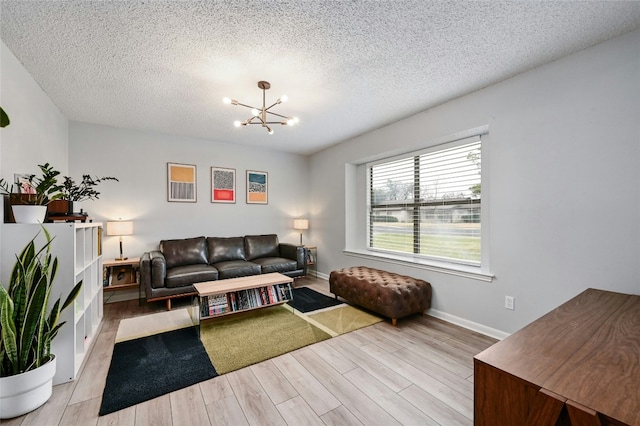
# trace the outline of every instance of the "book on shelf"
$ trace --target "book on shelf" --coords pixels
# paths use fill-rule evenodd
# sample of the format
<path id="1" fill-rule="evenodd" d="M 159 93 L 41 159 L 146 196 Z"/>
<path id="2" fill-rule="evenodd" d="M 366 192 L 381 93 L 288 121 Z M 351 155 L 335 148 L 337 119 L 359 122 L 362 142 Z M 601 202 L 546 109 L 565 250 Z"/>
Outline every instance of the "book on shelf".
<path id="1" fill-rule="evenodd" d="M 201 315 L 205 317 L 222 314 L 229 311 L 229 301 L 226 294 L 222 294 L 223 295 L 203 296 L 201 299 Z"/>
<path id="2" fill-rule="evenodd" d="M 236 292 L 232 292 L 227 295 L 229 295 L 230 303 L 231 310 L 234 311 L 238 310 L 238 308 L 236 300 Z"/>
<path id="3" fill-rule="evenodd" d="M 246 290 L 243 290 L 239 292 L 240 297 L 240 301 L 239 308 L 242 309 L 247 309 L 249 306 L 249 298 L 248 294 Z"/>
<path id="4" fill-rule="evenodd" d="M 293 298 L 291 286 L 288 284 L 283 284 L 286 300 L 292 300 Z"/>
<path id="5" fill-rule="evenodd" d="M 269 286 L 268 285 L 267 290 L 269 301 L 270 304 L 277 303 L 276 294 L 275 294 L 273 286 Z"/>

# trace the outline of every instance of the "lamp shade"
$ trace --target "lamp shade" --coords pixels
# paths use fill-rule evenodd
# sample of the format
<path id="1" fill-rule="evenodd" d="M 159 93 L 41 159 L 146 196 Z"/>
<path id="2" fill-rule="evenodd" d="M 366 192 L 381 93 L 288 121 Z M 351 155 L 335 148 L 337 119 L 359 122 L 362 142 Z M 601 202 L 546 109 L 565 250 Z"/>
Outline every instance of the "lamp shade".
<path id="1" fill-rule="evenodd" d="M 107 235 L 111 236 L 115 236 L 132 235 L 134 230 L 134 221 L 108 221 L 107 224 L 106 231 Z"/>
<path id="2" fill-rule="evenodd" d="M 306 219 L 295 219 L 294 222 L 293 228 L 297 230 L 304 230 L 308 229 L 309 225 L 309 221 Z"/>

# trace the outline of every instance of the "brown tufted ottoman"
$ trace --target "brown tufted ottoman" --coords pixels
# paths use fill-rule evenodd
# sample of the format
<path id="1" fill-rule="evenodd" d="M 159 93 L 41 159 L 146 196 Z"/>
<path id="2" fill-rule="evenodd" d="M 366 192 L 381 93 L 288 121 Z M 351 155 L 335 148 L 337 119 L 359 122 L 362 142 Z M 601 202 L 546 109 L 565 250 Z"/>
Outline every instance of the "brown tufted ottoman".
<path id="1" fill-rule="evenodd" d="M 397 319 L 415 313 L 422 313 L 430 307 L 431 295 L 431 286 L 428 282 L 410 277 L 368 267 L 358 266 L 332 271 L 329 278 L 330 290 L 336 297 L 340 296 L 348 301 L 383 315 L 392 319 L 392 323 L 395 327 Z"/>

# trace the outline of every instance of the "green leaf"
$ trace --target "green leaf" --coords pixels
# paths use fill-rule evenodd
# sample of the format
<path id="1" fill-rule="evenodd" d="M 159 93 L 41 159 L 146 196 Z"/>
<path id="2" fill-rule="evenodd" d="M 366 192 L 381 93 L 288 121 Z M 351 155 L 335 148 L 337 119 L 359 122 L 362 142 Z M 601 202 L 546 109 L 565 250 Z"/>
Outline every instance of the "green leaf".
<path id="1" fill-rule="evenodd" d="M 61 310 L 63 310 L 69 306 L 76 298 L 80 292 L 83 282 L 84 281 L 81 281 L 77 284 L 76 284 L 72 290 L 63 304 Z"/>
<path id="2" fill-rule="evenodd" d="M 13 303 L 4 287 L 0 285 L 0 321 L 2 344 L 3 355 L 2 360 L 7 359 L 11 370 L 11 374 L 15 374 L 18 370 L 18 356 L 16 332 L 15 324 L 13 321 Z"/>
<path id="3" fill-rule="evenodd" d="M 0 106 L 0 128 L 3 128 L 9 125 L 10 124 L 10 120 L 8 116 L 4 110 Z"/>
<path id="4" fill-rule="evenodd" d="M 21 332 L 19 336 L 20 354 L 20 368 L 25 367 L 24 363 L 29 359 L 29 352 L 33 347 L 36 352 L 36 361 L 42 350 L 40 343 L 42 336 L 42 324 L 44 320 L 43 316 L 46 310 L 47 297 L 49 291 L 47 278 L 40 271 L 31 294 L 27 301 L 27 309 Z M 36 338 L 35 349 L 32 343 L 34 338 Z"/>

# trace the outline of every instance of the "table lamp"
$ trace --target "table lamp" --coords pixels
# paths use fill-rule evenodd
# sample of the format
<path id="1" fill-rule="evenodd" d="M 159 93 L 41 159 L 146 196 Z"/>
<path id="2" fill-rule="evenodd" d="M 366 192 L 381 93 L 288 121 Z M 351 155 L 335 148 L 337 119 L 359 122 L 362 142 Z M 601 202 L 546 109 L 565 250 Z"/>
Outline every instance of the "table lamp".
<path id="1" fill-rule="evenodd" d="M 307 230 L 309 226 L 309 221 L 306 219 L 294 219 L 294 229 L 302 231 L 303 230 Z M 300 245 L 302 245 L 302 232 L 300 232 Z"/>
<path id="2" fill-rule="evenodd" d="M 129 235 L 133 235 L 134 221 L 125 221 L 119 220 L 117 221 L 107 221 L 107 225 L 106 232 L 108 236 L 119 236 L 120 257 L 115 260 L 126 260 L 127 258 L 123 256 L 123 249 L 122 236 Z"/>

